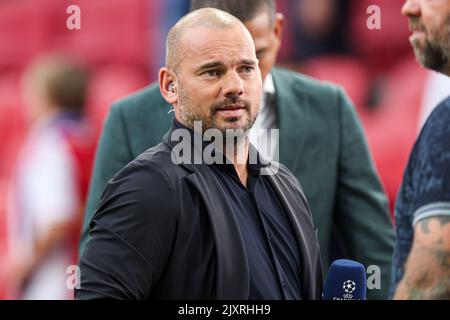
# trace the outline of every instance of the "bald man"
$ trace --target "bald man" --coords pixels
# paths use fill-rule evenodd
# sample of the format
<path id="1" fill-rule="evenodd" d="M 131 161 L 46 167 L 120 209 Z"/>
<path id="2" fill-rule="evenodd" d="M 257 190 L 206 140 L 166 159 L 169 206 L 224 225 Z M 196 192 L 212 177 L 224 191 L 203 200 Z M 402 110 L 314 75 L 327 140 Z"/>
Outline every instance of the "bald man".
<path id="1" fill-rule="evenodd" d="M 220 10 L 208 8 L 194 11 L 181 19 L 170 31 L 167 40 L 166 66 L 159 72 L 159 85 L 162 96 L 174 108 L 175 118 L 171 128 L 160 144 L 147 150 L 118 173 L 108 184 L 90 224 L 90 239 L 80 261 L 81 283 L 76 292 L 76 299 L 320 299 L 322 284 L 322 272 L 318 241 L 308 205 L 299 182 L 283 165 L 266 161 L 249 142 L 248 134 L 259 112 L 262 90 L 262 80 L 251 35 L 241 22 L 234 17 Z M 214 136 L 213 143 L 208 143 L 207 135 Z"/>

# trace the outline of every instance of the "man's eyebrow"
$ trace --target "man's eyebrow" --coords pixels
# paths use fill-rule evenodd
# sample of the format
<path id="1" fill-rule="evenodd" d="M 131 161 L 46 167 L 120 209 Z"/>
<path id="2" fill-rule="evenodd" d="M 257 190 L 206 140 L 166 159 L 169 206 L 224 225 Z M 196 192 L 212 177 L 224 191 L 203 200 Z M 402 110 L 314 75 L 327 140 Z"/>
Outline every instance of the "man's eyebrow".
<path id="1" fill-rule="evenodd" d="M 240 61 L 240 64 L 246 65 L 250 65 L 252 66 L 257 64 L 256 61 L 249 59 L 244 59 Z"/>
<path id="2" fill-rule="evenodd" d="M 223 67 L 225 65 L 222 62 L 218 61 L 211 61 L 213 62 L 209 62 L 202 65 L 198 68 L 196 69 L 199 71 L 207 69 L 211 69 L 219 67 Z"/>
<path id="3" fill-rule="evenodd" d="M 225 64 L 219 61 L 211 61 L 213 62 L 208 62 L 200 66 L 197 70 L 200 71 L 204 70 L 217 68 L 221 68 L 225 67 Z M 252 65 L 250 66 L 256 65 L 256 61 L 249 59 L 242 59 L 244 60 L 240 60 L 239 63 L 241 65 Z"/>

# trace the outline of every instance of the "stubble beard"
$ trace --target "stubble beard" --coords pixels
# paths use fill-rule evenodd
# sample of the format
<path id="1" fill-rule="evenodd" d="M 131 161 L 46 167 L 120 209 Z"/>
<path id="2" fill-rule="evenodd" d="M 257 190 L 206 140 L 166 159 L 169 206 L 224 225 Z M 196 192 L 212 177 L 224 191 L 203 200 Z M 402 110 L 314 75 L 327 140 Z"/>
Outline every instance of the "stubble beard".
<path id="1" fill-rule="evenodd" d="M 443 30 L 436 32 L 434 39 L 430 39 L 427 31 L 426 34 L 425 43 L 423 47 L 417 42 L 412 42 L 411 44 L 413 47 L 416 58 L 420 64 L 427 68 L 440 72 L 445 73 L 450 71 L 450 16 L 445 19 Z"/>
<path id="2" fill-rule="evenodd" d="M 220 131 L 225 139 L 228 134 L 232 134 L 237 136 L 239 140 L 247 138 L 250 130 L 254 123 L 255 123 L 259 108 L 252 115 L 252 103 L 247 100 L 242 100 L 234 97 L 222 102 L 214 104 L 208 108 L 206 115 L 201 114 L 202 107 L 194 104 L 185 90 L 180 85 L 179 90 L 179 113 L 180 117 L 179 121 L 189 129 L 194 130 L 194 123 L 201 120 L 202 128 L 202 133 L 209 129 L 216 129 Z M 230 118 L 226 120 L 219 120 L 218 114 L 219 109 L 229 104 L 237 103 L 238 102 L 245 106 L 245 114 L 240 117 Z M 244 123 L 238 127 L 233 126 L 232 124 L 237 121 L 241 121 L 242 116 L 246 118 Z"/>

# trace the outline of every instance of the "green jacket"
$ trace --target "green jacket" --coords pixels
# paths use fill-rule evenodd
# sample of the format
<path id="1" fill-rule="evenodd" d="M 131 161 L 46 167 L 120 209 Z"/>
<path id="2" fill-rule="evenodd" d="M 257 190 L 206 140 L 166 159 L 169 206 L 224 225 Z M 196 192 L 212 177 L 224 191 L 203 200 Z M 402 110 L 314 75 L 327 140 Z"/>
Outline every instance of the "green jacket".
<path id="1" fill-rule="evenodd" d="M 388 211 L 387 200 L 375 171 L 360 123 L 352 105 L 342 89 L 290 71 L 275 68 L 271 72 L 275 86 L 280 140 L 279 151 L 280 162 L 287 166 L 300 181 L 311 208 L 315 223 L 318 228 L 318 236 L 323 260 L 326 268 L 331 263 L 329 249 L 331 237 L 331 229 L 334 223 L 348 258 L 361 262 L 367 267 L 374 264 L 381 268 L 381 290 L 368 290 L 368 299 L 387 299 L 394 238 L 393 228 Z M 161 96 L 158 85 L 154 84 L 119 101 L 112 106 L 103 129 L 97 151 L 80 244 L 80 256 L 89 237 L 89 223 L 99 201 L 106 183 L 124 166 L 148 148 L 158 144 L 171 125 L 173 113 L 168 114 L 170 107 Z"/>

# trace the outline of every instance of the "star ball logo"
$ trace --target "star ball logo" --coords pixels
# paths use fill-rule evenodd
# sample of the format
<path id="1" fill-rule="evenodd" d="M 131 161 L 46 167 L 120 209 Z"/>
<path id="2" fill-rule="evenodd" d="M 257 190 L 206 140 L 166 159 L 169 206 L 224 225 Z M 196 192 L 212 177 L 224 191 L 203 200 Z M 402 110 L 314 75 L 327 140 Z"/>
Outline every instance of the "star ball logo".
<path id="1" fill-rule="evenodd" d="M 356 288 L 356 286 L 355 282 L 351 280 L 348 280 L 343 283 L 343 287 L 344 291 L 350 294 L 354 292 Z"/>
<path id="2" fill-rule="evenodd" d="M 353 297 L 352 293 L 356 290 L 356 284 L 354 281 L 350 280 L 346 280 L 343 284 L 342 289 L 348 294 L 344 294 L 344 299 L 352 299 Z"/>

